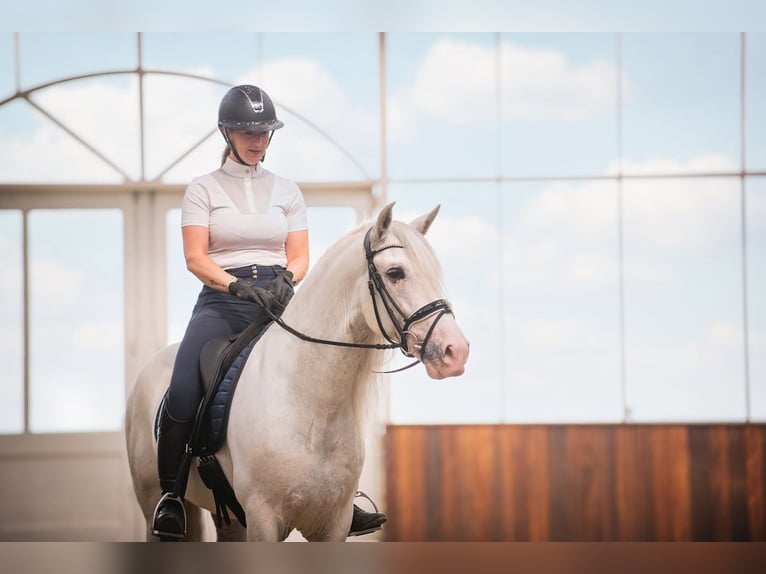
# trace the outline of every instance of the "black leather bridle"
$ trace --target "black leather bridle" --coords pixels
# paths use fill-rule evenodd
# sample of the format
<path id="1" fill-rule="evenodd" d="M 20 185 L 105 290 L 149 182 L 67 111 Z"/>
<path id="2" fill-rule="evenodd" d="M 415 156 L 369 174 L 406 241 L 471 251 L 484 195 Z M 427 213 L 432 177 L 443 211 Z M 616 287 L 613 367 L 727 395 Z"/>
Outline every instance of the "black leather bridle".
<path id="1" fill-rule="evenodd" d="M 372 250 L 370 237 L 372 229 L 369 229 L 364 238 L 364 246 L 368 269 L 368 285 L 379 330 L 386 340 L 397 348 L 400 348 L 403 354 L 409 357 L 415 357 L 414 353 L 409 350 L 408 337 L 412 337 L 415 341 L 414 348 L 418 351 L 425 349 L 437 323 L 446 314 L 454 314 L 448 301 L 444 299 L 439 299 L 426 304 L 407 316 L 388 291 L 379 272 L 374 263 L 374 256 L 385 250 L 393 248 L 404 248 L 397 244 L 386 245 L 375 250 Z M 398 341 L 389 335 L 382 323 L 377 301 L 376 293 L 380 295 L 380 299 L 398 335 Z M 437 314 L 421 343 L 417 338 L 410 329 L 413 325 Z M 402 322 L 400 327 L 400 318 Z"/>
<path id="2" fill-rule="evenodd" d="M 264 309 L 278 325 L 295 336 L 305 341 L 327 345 L 357 348 L 369 348 L 382 350 L 399 348 L 405 356 L 412 358 L 416 355 L 409 349 L 408 336 L 415 340 L 413 347 L 417 352 L 424 350 L 439 320 L 446 314 L 454 314 L 448 300 L 439 299 L 426 304 L 407 316 L 388 291 L 379 272 L 374 263 L 374 257 L 379 253 L 388 249 L 404 247 L 397 244 L 386 245 L 375 250 L 371 248 L 371 228 L 365 233 L 364 246 L 368 272 L 368 285 L 379 330 L 389 344 L 368 344 L 329 340 L 313 337 L 300 332 L 287 324 L 269 309 Z M 421 343 L 410 329 L 413 325 L 425 320 L 435 314 L 437 314 Z M 395 329 L 398 340 L 390 335 L 382 324 L 377 295 L 379 295 L 383 306 Z M 401 369 L 386 372 L 396 372 L 415 365 L 417 361 Z"/>

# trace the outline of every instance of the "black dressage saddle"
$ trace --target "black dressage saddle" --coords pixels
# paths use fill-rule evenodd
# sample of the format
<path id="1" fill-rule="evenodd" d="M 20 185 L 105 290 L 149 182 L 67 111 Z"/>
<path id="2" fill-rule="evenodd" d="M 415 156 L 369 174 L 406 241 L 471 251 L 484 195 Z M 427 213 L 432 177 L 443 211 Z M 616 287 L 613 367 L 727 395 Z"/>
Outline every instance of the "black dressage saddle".
<path id="1" fill-rule="evenodd" d="M 206 394 L 198 409 L 186 454 L 179 470 L 179 478 L 185 484 L 192 458 L 199 457 L 198 472 L 205 485 L 213 492 L 216 508 L 215 520 L 218 526 L 230 523 L 227 507 L 231 510 L 242 525 L 246 526 L 244 511 L 215 456 L 225 441 L 229 415 L 234 394 L 243 366 L 253 347 L 273 321 L 268 317 L 250 325 L 241 333 L 211 340 L 204 346 L 200 356 L 200 370 Z M 155 421 L 155 438 L 158 434 L 159 416 L 166 398 L 162 399 Z"/>

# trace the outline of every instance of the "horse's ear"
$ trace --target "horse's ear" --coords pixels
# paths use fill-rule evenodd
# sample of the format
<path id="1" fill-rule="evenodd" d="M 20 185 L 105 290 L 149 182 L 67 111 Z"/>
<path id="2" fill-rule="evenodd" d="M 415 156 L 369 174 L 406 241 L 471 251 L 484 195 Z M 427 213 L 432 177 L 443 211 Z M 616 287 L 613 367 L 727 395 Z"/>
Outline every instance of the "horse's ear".
<path id="1" fill-rule="evenodd" d="M 392 212 L 395 202 L 391 202 L 383 208 L 379 214 L 371 235 L 371 240 L 373 243 L 378 242 L 384 239 L 389 229 L 393 219 Z"/>
<path id="2" fill-rule="evenodd" d="M 413 220 L 410 224 L 418 230 L 421 234 L 425 235 L 428 230 L 439 212 L 440 208 L 440 203 L 432 211 Z"/>

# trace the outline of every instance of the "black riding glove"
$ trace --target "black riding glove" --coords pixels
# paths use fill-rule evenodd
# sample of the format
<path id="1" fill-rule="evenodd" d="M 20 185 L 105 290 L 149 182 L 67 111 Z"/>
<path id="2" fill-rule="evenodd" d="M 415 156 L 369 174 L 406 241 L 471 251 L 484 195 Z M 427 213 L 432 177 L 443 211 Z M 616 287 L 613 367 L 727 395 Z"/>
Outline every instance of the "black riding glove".
<path id="1" fill-rule="evenodd" d="M 228 289 L 229 293 L 243 300 L 256 303 L 267 309 L 273 308 L 274 300 L 273 295 L 263 288 L 255 287 L 255 279 L 238 279 L 228 284 Z"/>
<path id="2" fill-rule="evenodd" d="M 280 312 L 285 308 L 294 295 L 293 278 L 293 273 L 288 270 L 278 270 L 275 279 L 272 281 L 267 290 L 273 296 L 276 307 L 275 311 Z"/>

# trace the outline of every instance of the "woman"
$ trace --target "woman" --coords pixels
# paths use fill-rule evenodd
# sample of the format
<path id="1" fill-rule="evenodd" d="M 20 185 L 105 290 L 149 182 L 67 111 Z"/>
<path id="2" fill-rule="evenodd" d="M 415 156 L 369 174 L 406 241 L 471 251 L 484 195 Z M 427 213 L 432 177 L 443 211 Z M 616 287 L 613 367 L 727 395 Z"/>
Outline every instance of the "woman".
<path id="1" fill-rule="evenodd" d="M 277 117 L 273 102 L 264 90 L 252 85 L 240 85 L 229 90 L 220 102 L 218 126 L 226 143 L 221 168 L 193 180 L 186 189 L 182 205 L 182 233 L 186 267 L 204 284 L 178 350 L 168 391 L 160 412 L 158 440 L 158 470 L 163 495 L 155 510 L 152 531 L 157 536 L 182 538 L 185 533 L 185 516 L 182 503 L 188 469 L 181 464 L 204 391 L 199 370 L 199 358 L 203 345 L 214 338 L 241 332 L 250 324 L 265 317 L 264 306 L 280 314 L 293 296 L 293 288 L 307 273 L 309 262 L 309 249 L 306 208 L 302 193 L 296 184 L 264 169 L 261 163 L 275 131 L 284 125 Z M 384 514 L 364 512 L 355 505 L 350 535 L 376 531 L 386 519 Z"/>

